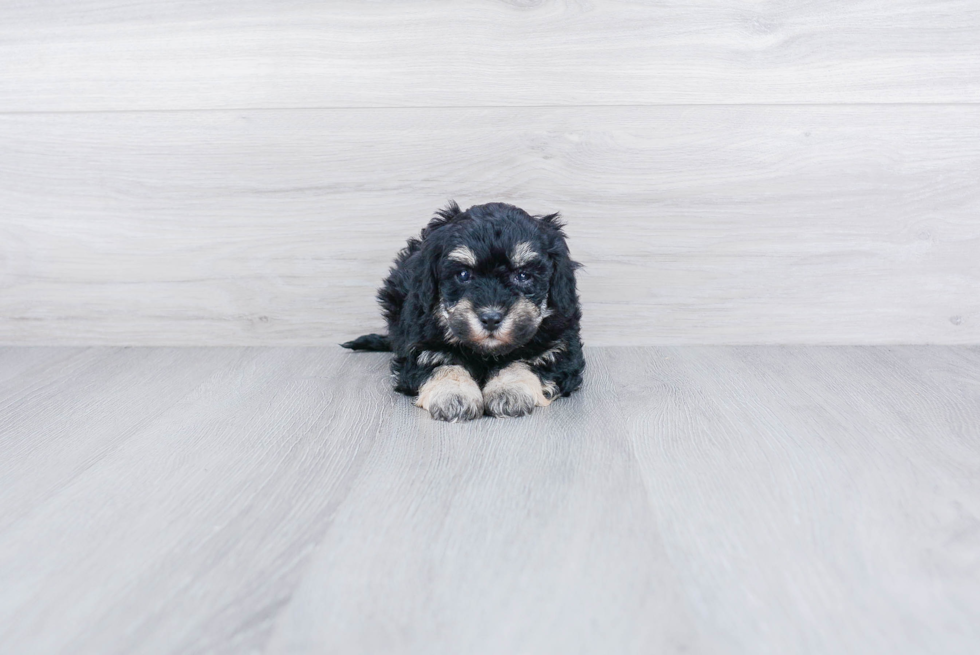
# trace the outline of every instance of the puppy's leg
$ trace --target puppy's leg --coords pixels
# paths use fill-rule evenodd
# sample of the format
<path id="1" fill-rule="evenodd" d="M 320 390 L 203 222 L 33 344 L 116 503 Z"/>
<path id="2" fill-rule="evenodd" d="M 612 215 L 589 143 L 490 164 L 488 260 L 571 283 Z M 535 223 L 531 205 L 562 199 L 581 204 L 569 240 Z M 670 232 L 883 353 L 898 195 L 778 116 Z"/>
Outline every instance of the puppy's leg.
<path id="1" fill-rule="evenodd" d="M 475 419 L 483 414 L 484 407 L 483 398 L 479 386 L 461 365 L 443 365 L 435 368 L 430 378 L 420 387 L 416 405 L 427 410 L 434 419 L 455 422 L 455 421 Z"/>
<path id="2" fill-rule="evenodd" d="M 497 417 L 526 415 L 532 412 L 535 406 L 547 406 L 558 393 L 557 386 L 552 382 L 543 382 L 526 362 L 514 362 L 501 370 L 488 380 L 483 389 L 484 404 L 488 414 Z"/>
<path id="3" fill-rule="evenodd" d="M 567 396 L 580 387 L 583 381 L 583 372 L 585 365 L 581 343 L 576 328 L 567 332 L 546 351 L 537 357 L 528 361 L 532 369 L 545 384 L 553 384 L 557 392 L 555 396 Z"/>

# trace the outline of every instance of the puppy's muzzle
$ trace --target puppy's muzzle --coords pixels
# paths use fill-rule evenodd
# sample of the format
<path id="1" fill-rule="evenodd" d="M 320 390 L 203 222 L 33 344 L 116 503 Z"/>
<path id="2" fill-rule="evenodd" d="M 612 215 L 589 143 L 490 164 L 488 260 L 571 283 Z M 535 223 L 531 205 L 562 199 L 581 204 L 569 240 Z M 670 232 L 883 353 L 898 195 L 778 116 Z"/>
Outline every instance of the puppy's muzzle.
<path id="1" fill-rule="evenodd" d="M 500 354 L 524 344 L 532 337 L 544 316 L 541 309 L 524 298 L 505 310 L 492 306 L 474 307 L 467 298 L 451 307 L 442 306 L 439 312 L 439 317 L 446 331 L 447 339 L 452 343 L 467 343 L 478 350 Z"/>
<path id="2" fill-rule="evenodd" d="M 494 309 L 489 310 L 485 310 L 478 313 L 478 317 L 483 329 L 492 334 L 500 325 L 504 317 L 502 313 Z"/>

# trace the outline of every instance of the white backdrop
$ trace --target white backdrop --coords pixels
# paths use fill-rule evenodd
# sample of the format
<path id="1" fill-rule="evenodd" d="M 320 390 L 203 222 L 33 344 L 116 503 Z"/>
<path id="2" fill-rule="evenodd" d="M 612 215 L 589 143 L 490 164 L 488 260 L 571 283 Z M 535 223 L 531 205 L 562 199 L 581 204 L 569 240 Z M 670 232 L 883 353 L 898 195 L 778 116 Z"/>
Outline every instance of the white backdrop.
<path id="1" fill-rule="evenodd" d="M 325 344 L 383 328 L 372 296 L 396 250 L 450 197 L 465 205 L 496 200 L 512 202 L 532 212 L 564 212 L 574 256 L 587 265 L 579 276 L 589 345 L 683 343 L 972 343 L 980 339 L 980 5 L 972 0 L 709 2 L 395 2 L 136 2 L 44 0 L 0 5 L 0 344 Z"/>

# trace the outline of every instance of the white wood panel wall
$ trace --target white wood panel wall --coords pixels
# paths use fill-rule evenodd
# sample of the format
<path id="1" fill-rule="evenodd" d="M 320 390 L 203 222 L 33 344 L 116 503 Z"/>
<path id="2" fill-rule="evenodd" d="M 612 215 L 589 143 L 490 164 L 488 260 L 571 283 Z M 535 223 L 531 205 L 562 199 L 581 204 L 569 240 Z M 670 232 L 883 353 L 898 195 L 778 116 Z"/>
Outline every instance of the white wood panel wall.
<path id="1" fill-rule="evenodd" d="M 396 249 L 450 197 L 465 205 L 501 199 L 540 213 L 561 210 L 569 223 L 573 254 L 587 265 L 580 278 L 588 343 L 966 343 L 980 341 L 980 6 L 974 1 L 680 2 L 210 2 L 51 2 L 0 5 L 0 342 L 41 344 L 321 344 L 382 327 L 372 296 Z"/>
<path id="2" fill-rule="evenodd" d="M 148 0 L 120 3 L 107 0 L 38 0 L 0 5 L 0 58 L 6 69 L 0 80 L 0 109 L 11 111 L 242 108 L 671 104 L 699 103 L 980 102 L 980 4 L 975 0 L 706 0 L 613 1 L 609 0 L 391 0 L 383 2 L 294 0 Z"/>

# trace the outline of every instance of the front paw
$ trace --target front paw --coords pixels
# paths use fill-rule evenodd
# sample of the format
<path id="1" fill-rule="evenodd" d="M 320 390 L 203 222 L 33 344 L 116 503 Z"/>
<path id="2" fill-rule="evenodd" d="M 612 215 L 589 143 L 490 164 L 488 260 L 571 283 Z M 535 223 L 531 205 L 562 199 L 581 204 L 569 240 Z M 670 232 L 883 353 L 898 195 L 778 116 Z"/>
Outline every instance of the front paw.
<path id="1" fill-rule="evenodd" d="M 536 405 L 535 399 L 531 392 L 524 385 L 506 386 L 495 386 L 489 390 L 485 389 L 484 394 L 484 404 L 487 413 L 495 417 L 517 417 L 526 415 L 531 413 Z"/>
<path id="2" fill-rule="evenodd" d="M 462 366 L 437 366 L 430 378 L 419 390 L 419 395 L 415 404 L 427 410 L 433 419 L 454 422 L 479 418 L 484 412 L 483 397 L 478 385 Z"/>
<path id="3" fill-rule="evenodd" d="M 436 397 L 427 409 L 433 419 L 451 422 L 470 420 L 476 419 L 483 415 L 484 409 L 482 398 L 477 398 L 465 393 L 450 393 Z"/>
<path id="4" fill-rule="evenodd" d="M 554 396 L 554 383 L 542 384 L 540 379 L 526 364 L 517 362 L 503 369 L 487 382 L 483 390 L 484 405 L 488 414 L 497 417 L 516 417 L 530 414 L 536 406 L 547 406 Z"/>

